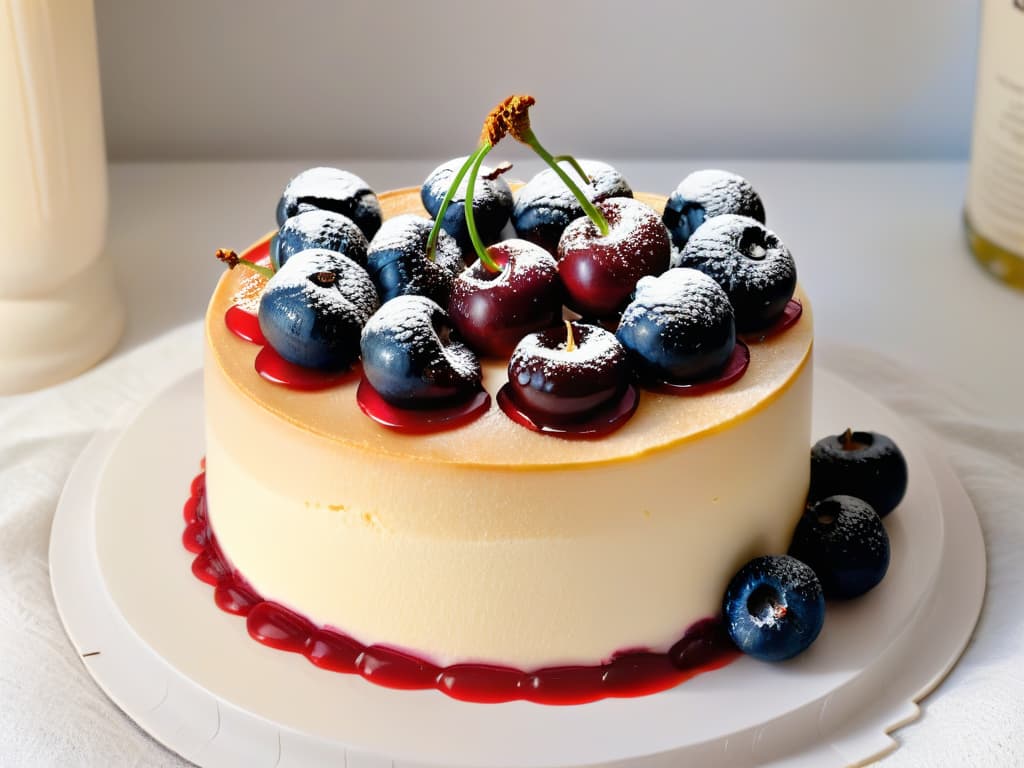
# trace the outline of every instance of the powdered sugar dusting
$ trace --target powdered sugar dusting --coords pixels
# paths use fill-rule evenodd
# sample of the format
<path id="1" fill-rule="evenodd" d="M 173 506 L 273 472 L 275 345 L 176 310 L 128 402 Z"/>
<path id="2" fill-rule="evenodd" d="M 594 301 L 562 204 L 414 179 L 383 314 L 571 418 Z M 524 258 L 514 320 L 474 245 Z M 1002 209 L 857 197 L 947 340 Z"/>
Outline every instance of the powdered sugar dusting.
<path id="1" fill-rule="evenodd" d="M 342 214 L 326 210 L 317 209 L 303 212 L 289 218 L 281 227 L 279 238 L 290 243 L 295 242 L 304 243 L 307 248 L 322 248 L 342 253 L 358 263 L 365 263 L 368 245 L 365 235 L 353 221 Z"/>
<path id="2" fill-rule="evenodd" d="M 572 322 L 577 348 L 572 351 L 568 350 L 568 329 L 556 328 L 538 333 L 529 334 L 520 341 L 510 359 L 509 370 L 520 368 L 540 373 L 545 381 L 552 381 L 568 370 L 571 374 L 585 376 L 595 371 L 602 371 L 623 363 L 627 353 L 614 334 L 598 326 Z"/>
<path id="3" fill-rule="evenodd" d="M 725 214 L 707 220 L 688 241 L 682 252 L 681 265 L 697 268 L 714 278 L 729 293 L 738 288 L 749 290 L 762 290 L 780 282 L 796 279 L 796 267 L 791 254 L 775 233 L 753 218 L 732 214 Z"/>
<path id="4" fill-rule="evenodd" d="M 497 200 L 506 210 L 512 206 L 512 192 L 507 182 L 500 176 L 494 179 L 483 178 L 494 170 L 485 164 L 481 166 L 474 190 L 474 209 Z M 452 179 L 468 158 L 460 157 L 449 161 L 435 168 L 428 176 L 424 183 L 424 187 L 438 204 L 448 192 Z M 468 171 L 456 191 L 451 202 L 465 202 L 468 187 Z"/>
<path id="5" fill-rule="evenodd" d="M 516 274 L 523 277 L 533 277 L 534 274 L 554 277 L 557 273 L 557 262 L 547 251 L 537 245 L 521 239 L 509 239 L 489 248 L 492 257 L 497 249 L 504 250 L 508 255 L 508 261 L 514 260 Z M 482 288 L 509 280 L 512 270 L 505 268 L 497 274 L 491 273 L 479 259 L 461 273 L 459 279 L 477 288 Z"/>
<path id="6" fill-rule="evenodd" d="M 378 307 L 378 296 L 369 275 L 354 260 L 335 252 L 322 249 L 310 249 L 296 254 L 268 281 L 264 295 L 276 290 L 298 290 L 309 307 L 330 314 L 347 314 L 355 318 L 363 326 Z M 332 273 L 336 280 L 329 286 L 316 285 L 310 278 L 319 273 Z"/>
<path id="7" fill-rule="evenodd" d="M 370 186 L 361 178 L 350 172 L 331 167 L 314 167 L 304 171 L 292 179 L 285 188 L 284 197 L 298 200 L 302 198 L 337 199 L 354 198 L 367 193 L 372 193 Z"/>
<path id="8" fill-rule="evenodd" d="M 385 221 L 370 243 L 369 254 L 387 251 L 417 252 L 426 257 L 426 248 L 433 222 L 425 217 L 414 214 L 401 214 Z M 461 269 L 463 264 L 460 248 L 455 239 L 442 228 L 439 233 L 435 251 L 435 260 L 442 266 L 456 274 Z"/>
<path id="9" fill-rule="evenodd" d="M 684 201 L 698 203 L 703 207 L 707 218 L 725 214 L 738 214 L 752 217 L 764 222 L 765 216 L 762 201 L 750 183 L 744 178 L 728 171 L 712 169 L 694 171 L 682 180 L 670 200 L 669 205 L 676 203 L 681 205 Z"/>
<path id="10" fill-rule="evenodd" d="M 727 295 L 714 279 L 695 269 L 682 268 L 670 270 L 658 277 L 646 276 L 637 283 L 636 297 L 623 313 L 619 328 L 633 326 L 645 318 L 659 327 L 717 328 L 731 320 L 733 312 Z"/>
<path id="11" fill-rule="evenodd" d="M 587 217 L 580 217 L 567 226 L 559 243 L 558 251 L 561 259 L 571 252 L 589 249 L 594 242 L 608 251 L 612 258 L 605 262 L 609 268 L 622 273 L 623 279 L 637 279 L 639 275 L 633 274 L 637 264 L 655 263 L 659 265 L 657 273 L 669 268 L 670 242 L 669 233 L 656 212 L 641 201 L 630 198 L 613 198 L 602 203 L 600 207 L 610 226 L 609 234 L 602 236 L 595 223 Z"/>
<path id="12" fill-rule="evenodd" d="M 258 273 L 249 271 L 240 282 L 238 291 L 234 295 L 232 301 L 234 305 L 251 314 L 257 314 L 261 296 L 267 284 L 267 279 Z"/>
<path id="13" fill-rule="evenodd" d="M 480 381 L 482 374 L 481 364 L 474 352 L 462 343 L 448 338 L 452 325 L 447 312 L 431 299 L 417 295 L 402 295 L 384 303 L 365 325 L 362 335 L 364 339 L 371 335 L 385 335 L 410 350 L 410 356 L 425 361 L 424 369 L 442 376 L 446 363 L 451 366 L 458 378 Z"/>
<path id="14" fill-rule="evenodd" d="M 559 176 L 550 168 L 545 168 L 531 179 L 520 191 L 516 202 L 514 215 L 518 216 L 525 207 L 545 207 L 582 212 L 578 202 L 575 197 Z M 588 200 L 594 202 L 620 196 L 632 196 L 632 190 L 623 177 L 611 166 L 603 162 L 591 160 L 580 160 L 580 165 L 592 181 L 587 185 L 572 166 L 567 162 L 561 161 L 559 165 L 584 193 Z"/>

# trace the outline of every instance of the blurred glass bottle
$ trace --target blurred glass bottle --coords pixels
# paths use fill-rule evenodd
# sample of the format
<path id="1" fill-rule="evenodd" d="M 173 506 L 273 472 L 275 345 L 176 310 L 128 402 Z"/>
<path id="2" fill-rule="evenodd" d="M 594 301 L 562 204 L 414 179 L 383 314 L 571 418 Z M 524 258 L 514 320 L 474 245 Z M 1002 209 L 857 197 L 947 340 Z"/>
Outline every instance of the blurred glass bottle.
<path id="1" fill-rule="evenodd" d="M 965 213 L 968 240 L 977 260 L 994 275 L 1017 288 L 1024 289 L 1024 0 L 982 0 L 979 55 L 970 170 Z"/>

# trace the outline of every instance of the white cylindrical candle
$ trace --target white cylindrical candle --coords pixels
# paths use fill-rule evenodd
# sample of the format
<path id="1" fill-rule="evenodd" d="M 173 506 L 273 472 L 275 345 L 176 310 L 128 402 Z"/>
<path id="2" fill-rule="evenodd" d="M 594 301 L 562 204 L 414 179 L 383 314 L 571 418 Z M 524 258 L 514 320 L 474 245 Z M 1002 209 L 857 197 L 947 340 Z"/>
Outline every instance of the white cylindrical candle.
<path id="1" fill-rule="evenodd" d="M 121 334 L 125 311 L 115 293 L 112 267 L 103 252 L 107 220 L 107 181 L 94 16 L 92 0 L 0 0 L 0 92 L 4 97 L 0 123 L 0 315 L 0 394 L 24 391 L 52 384 L 81 372 L 105 356 Z"/>

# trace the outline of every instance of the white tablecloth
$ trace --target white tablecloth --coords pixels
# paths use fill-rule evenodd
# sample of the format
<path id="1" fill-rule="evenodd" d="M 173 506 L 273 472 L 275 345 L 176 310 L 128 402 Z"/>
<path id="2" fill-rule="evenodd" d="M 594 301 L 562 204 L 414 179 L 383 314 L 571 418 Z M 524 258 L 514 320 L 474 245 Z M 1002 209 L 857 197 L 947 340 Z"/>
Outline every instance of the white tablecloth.
<path id="1" fill-rule="evenodd" d="M 110 425 L 123 408 L 142 402 L 200 360 L 200 330 L 195 322 L 173 330 L 171 321 L 197 317 L 212 284 L 207 275 L 192 279 L 187 253 L 243 243 L 266 227 L 275 193 L 248 192 L 287 172 L 261 168 L 211 171 L 207 166 L 155 168 L 131 166 L 114 170 L 112 245 L 130 305 L 128 335 L 118 355 L 80 378 L 42 392 L 0 400 L 0 766 L 181 765 L 185 763 L 146 736 L 99 691 L 63 634 L 50 591 L 47 563 L 48 531 L 61 488 L 75 459 L 96 430 Z M 837 249 L 864 256 L 856 265 L 836 253 L 832 263 L 808 253 L 804 275 L 816 302 L 817 326 L 846 341 L 859 341 L 912 361 L 911 368 L 863 349 L 820 342 L 818 360 L 936 435 L 980 514 L 990 563 L 987 596 L 975 638 L 950 677 L 926 699 L 922 719 L 895 734 L 904 745 L 881 763 L 887 768 L 1015 767 L 1024 766 L 1024 580 L 1024 422 L 1019 411 L 1005 412 L 1024 383 L 980 379 L 1021 371 L 1019 329 L 1024 326 L 1024 302 L 950 258 L 945 272 L 923 277 L 926 294 L 907 293 L 910 277 L 930 268 L 937 251 L 922 241 L 912 252 L 878 253 L 870 243 L 837 241 Z M 845 174 L 843 185 L 875 183 L 883 170 L 836 166 L 818 169 L 780 165 L 759 170 L 779 200 L 777 218 L 800 220 L 786 199 L 806 199 L 804 179 Z M 918 193 L 908 206 L 935 211 L 937 194 L 945 202 L 940 221 L 948 222 L 959 189 L 935 192 L 935 180 L 957 183 L 958 169 L 924 167 L 913 182 L 913 170 L 890 170 L 888 189 L 904 184 Z M 191 192 L 218 180 L 237 194 L 232 204 L 225 188 L 208 191 L 225 213 L 183 231 L 179 227 L 198 206 Z M 163 259 L 176 258 L 152 292 L 156 267 L 139 261 L 149 242 Z M 879 246 L 889 242 L 908 213 L 899 210 L 886 230 L 885 207 L 877 208 Z M 955 311 L 962 311 L 961 337 L 931 338 L 925 331 L 943 326 Z M 864 285 L 878 283 L 874 308 L 848 312 Z M 1018 317 L 1017 330 L 990 326 L 984 316 L 986 303 L 1005 318 Z M 884 320 L 905 312 L 926 325 L 906 328 Z M 808 225 L 795 236 L 814 252 L 816 232 Z M 839 211 L 824 198 L 813 220 Z M 887 264 L 888 278 L 858 275 Z M 974 401 L 966 396 L 986 391 L 993 396 Z M 962 294 L 970 307 L 965 310 L 954 300 Z"/>

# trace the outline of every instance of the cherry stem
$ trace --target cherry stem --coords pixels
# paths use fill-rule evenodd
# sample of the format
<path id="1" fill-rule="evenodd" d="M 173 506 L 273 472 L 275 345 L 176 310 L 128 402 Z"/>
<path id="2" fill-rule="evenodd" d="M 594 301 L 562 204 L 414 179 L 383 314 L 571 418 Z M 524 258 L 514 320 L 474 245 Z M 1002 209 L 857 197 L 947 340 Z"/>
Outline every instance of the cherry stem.
<path id="1" fill-rule="evenodd" d="M 469 173 L 464 211 L 467 229 L 475 251 L 483 264 L 489 271 L 497 273 L 501 271 L 501 267 L 495 263 L 489 254 L 479 235 L 475 222 L 475 215 L 473 209 L 473 200 L 476 180 L 483 160 L 494 146 L 486 142 L 475 154 L 475 158 Z"/>
<path id="2" fill-rule="evenodd" d="M 570 320 L 564 320 L 567 332 L 566 352 L 574 352 L 577 348 L 575 341 L 572 324 Z"/>
<path id="3" fill-rule="evenodd" d="M 570 155 L 559 155 L 554 157 L 554 160 L 559 163 L 564 162 L 568 163 L 578 174 L 585 184 L 590 185 L 592 181 L 591 177 L 586 173 L 574 156 Z"/>
<path id="4" fill-rule="evenodd" d="M 593 221 L 602 236 L 607 236 L 610 230 L 608 222 L 600 211 L 590 201 L 560 166 L 554 157 L 540 144 L 531 128 L 527 127 L 519 130 L 515 137 L 532 148 L 552 169 L 566 185 L 577 199 L 586 215 Z M 580 173 L 582 169 L 577 169 Z"/>
<path id="5" fill-rule="evenodd" d="M 273 270 L 267 267 L 238 256 L 236 252 L 230 249 L 218 249 L 215 255 L 217 259 L 225 263 L 229 269 L 233 269 L 239 265 L 243 265 L 260 275 L 269 280 L 274 274 Z"/>
<path id="6" fill-rule="evenodd" d="M 853 450 L 855 446 L 855 442 L 853 436 L 852 428 L 847 428 L 842 437 L 842 446 L 845 451 Z"/>
<path id="7" fill-rule="evenodd" d="M 486 147 L 490 151 L 491 145 L 484 142 L 467 158 L 453 179 L 439 209 L 427 241 L 426 254 L 428 260 L 435 261 L 436 246 L 442 227 L 444 216 L 463 179 L 475 161 L 478 154 Z"/>

